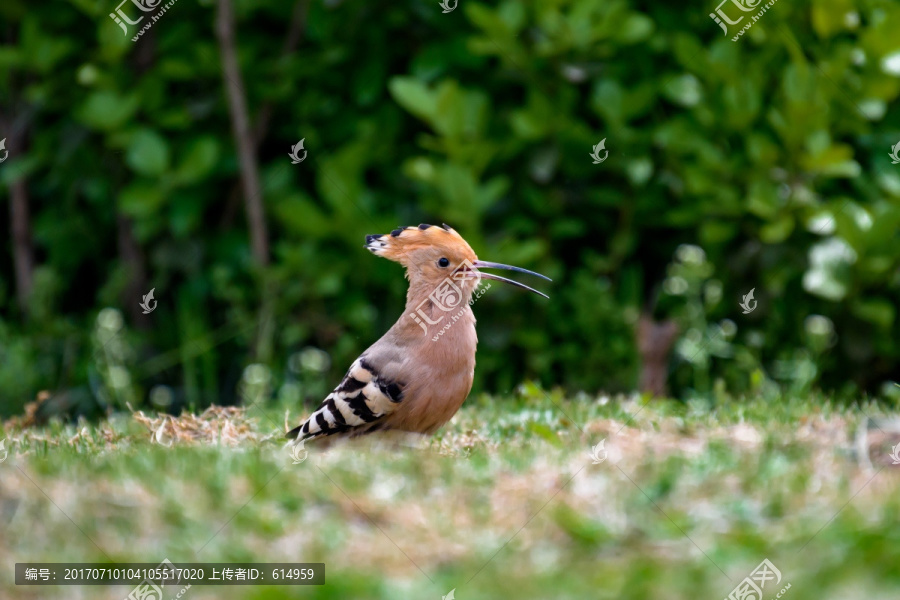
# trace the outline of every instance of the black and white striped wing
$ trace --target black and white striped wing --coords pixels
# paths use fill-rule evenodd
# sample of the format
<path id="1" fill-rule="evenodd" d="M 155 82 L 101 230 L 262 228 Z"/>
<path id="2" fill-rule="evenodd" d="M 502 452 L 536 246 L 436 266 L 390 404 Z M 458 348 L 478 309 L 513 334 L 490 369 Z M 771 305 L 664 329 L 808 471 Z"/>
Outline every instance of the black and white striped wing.
<path id="1" fill-rule="evenodd" d="M 394 410 L 403 397 L 403 384 L 383 377 L 362 356 L 353 363 L 341 383 L 310 416 L 302 425 L 288 432 L 286 437 L 300 440 L 346 433 L 353 435 L 367 433 L 379 428 L 378 420 Z"/>

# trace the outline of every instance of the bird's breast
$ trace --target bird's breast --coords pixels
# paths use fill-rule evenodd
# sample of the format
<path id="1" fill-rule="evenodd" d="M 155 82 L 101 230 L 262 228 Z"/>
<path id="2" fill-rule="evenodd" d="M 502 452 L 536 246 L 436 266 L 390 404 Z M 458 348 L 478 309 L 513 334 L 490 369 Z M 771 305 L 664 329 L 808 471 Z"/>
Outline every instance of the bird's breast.
<path id="1" fill-rule="evenodd" d="M 391 421 L 394 428 L 423 433 L 432 433 L 449 421 L 459 409 L 470 392 L 473 382 L 477 341 L 474 315 L 467 305 L 463 311 L 445 317 L 446 323 L 440 323 L 442 334 L 433 333 L 423 336 L 409 347 L 408 369 L 409 375 L 404 393 L 404 399 Z"/>

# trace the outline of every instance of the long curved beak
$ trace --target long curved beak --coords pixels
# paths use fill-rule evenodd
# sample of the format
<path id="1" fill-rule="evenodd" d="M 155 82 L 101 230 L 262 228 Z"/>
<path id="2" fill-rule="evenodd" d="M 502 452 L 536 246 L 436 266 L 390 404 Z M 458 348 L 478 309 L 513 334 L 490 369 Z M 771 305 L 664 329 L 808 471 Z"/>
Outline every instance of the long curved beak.
<path id="1" fill-rule="evenodd" d="M 484 268 L 509 270 L 523 273 L 539 277 L 548 281 L 552 281 L 553 280 L 541 274 L 522 268 L 504 264 L 478 260 L 473 263 L 473 266 L 479 269 Z"/>
<path id="2" fill-rule="evenodd" d="M 478 269 L 478 273 L 473 273 L 471 277 L 480 277 L 486 279 L 504 282 L 534 293 L 549 299 L 549 296 L 528 286 L 513 280 L 500 276 L 480 271 L 485 268 L 510 270 L 520 272 L 539 277 L 548 281 L 552 281 L 551 279 L 541 274 L 518 267 L 492 262 L 478 260 L 471 264 Z"/>

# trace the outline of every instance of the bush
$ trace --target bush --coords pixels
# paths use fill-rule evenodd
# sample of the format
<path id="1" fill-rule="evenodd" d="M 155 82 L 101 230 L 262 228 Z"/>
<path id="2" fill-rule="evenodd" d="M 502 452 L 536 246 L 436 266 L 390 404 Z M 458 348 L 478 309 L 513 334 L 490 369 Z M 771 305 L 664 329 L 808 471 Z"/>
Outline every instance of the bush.
<path id="1" fill-rule="evenodd" d="M 129 394 L 143 402 L 154 385 L 169 385 L 183 404 L 232 403 L 245 366 L 253 362 L 271 366 L 276 386 L 294 385 L 288 358 L 307 347 L 326 349 L 332 361 L 323 378 L 334 382 L 350 361 L 400 316 L 405 289 L 399 266 L 375 259 L 360 248 L 364 235 L 422 222 L 450 223 L 487 259 L 521 265 L 553 276 L 550 302 L 498 289 L 477 304 L 481 347 L 475 387 L 504 392 L 527 378 L 575 389 L 633 389 L 639 361 L 632 332 L 642 311 L 677 320 L 683 332 L 672 361 L 671 385 L 678 396 L 709 395 L 717 384 L 742 394 L 777 387 L 877 393 L 897 374 L 900 355 L 896 309 L 900 295 L 900 173 L 887 154 L 900 137 L 900 48 L 896 40 L 900 6 L 876 1 L 777 3 L 735 43 L 707 16 L 716 6 L 694 2 L 689 8 L 656 2 L 642 10 L 627 1 L 500 2 L 494 6 L 465 0 L 445 15 L 436 2 L 380 3 L 237 2 L 238 54 L 253 125 L 268 122 L 257 148 L 273 261 L 263 268 L 252 258 L 211 2 L 175 4 L 135 43 L 108 16 L 112 3 L 88 2 L 42 8 L 14 0 L 0 9 L 8 25 L 0 58 L 7 106 L 28 135 L 0 168 L 4 189 L 20 176 L 27 180 L 38 273 L 27 308 L 16 308 L 12 244 L 1 261 L 0 382 L 0 412 L 16 412 L 39 391 L 89 385 L 98 401 L 110 400 L 108 362 L 99 359 L 92 342 L 101 310 L 116 308 L 134 357 Z M 160 308 L 145 316 L 136 305 L 152 286 Z M 309 158 L 293 166 L 285 154 L 302 137 Z M 295 51 L 283 52 L 292 18 L 300 24 Z M 747 315 L 737 305 L 752 288 L 759 307 Z M 609 158 L 595 165 L 588 153 L 602 138 Z M 322 385 L 301 386 L 311 401 Z"/>

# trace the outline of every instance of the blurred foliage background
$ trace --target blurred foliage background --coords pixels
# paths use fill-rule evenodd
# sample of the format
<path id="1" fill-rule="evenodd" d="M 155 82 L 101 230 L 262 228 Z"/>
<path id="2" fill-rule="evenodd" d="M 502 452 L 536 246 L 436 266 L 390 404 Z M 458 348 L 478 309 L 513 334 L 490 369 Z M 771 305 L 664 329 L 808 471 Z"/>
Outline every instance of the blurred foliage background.
<path id="1" fill-rule="evenodd" d="M 0 168 L 0 236 L 0 414 L 15 414 L 37 397 L 57 411 L 82 414 L 148 404 L 164 409 L 238 403 L 247 388 L 293 403 L 319 401 L 355 357 L 400 317 L 406 288 L 400 267 L 362 250 L 364 235 L 422 222 L 451 224 L 483 258 L 531 268 L 553 277 L 550 302 L 496 286 L 476 305 L 480 341 L 475 389 L 503 393 L 525 380 L 576 390 L 633 391 L 649 362 L 661 363 L 671 393 L 684 399 L 822 389 L 841 397 L 864 393 L 896 400 L 900 375 L 900 169 L 888 155 L 900 138 L 900 3 L 884 0 L 819 0 L 777 3 L 735 43 L 711 20 L 715 4 L 577 0 L 480 2 L 463 0 L 448 14 L 433 0 L 408 3 L 274 0 L 178 0 L 132 42 L 151 17 L 129 2 L 118 6 L 134 21 L 125 31 L 111 18 L 116 0 L 75 0 L 46 4 L 6 0 L 0 6 L 0 131 L 10 155 Z M 677 327 L 671 340 L 641 339 L 640 321 Z M 309 156 L 295 166 L 287 154 L 301 138 Z M 138 305 L 152 287 L 159 307 L 146 316 Z M 602 138 L 610 155 L 599 165 L 588 154 Z M 738 303 L 753 288 L 758 307 L 745 315 Z M 252 206 L 262 207 L 262 223 L 252 219 Z M 238 76 L 227 66 L 233 50 Z"/>

